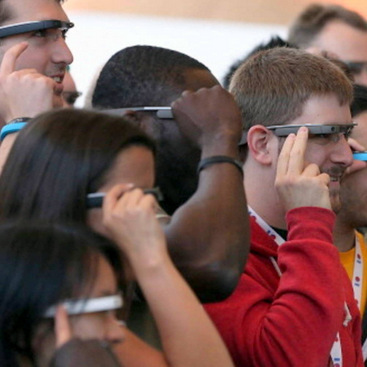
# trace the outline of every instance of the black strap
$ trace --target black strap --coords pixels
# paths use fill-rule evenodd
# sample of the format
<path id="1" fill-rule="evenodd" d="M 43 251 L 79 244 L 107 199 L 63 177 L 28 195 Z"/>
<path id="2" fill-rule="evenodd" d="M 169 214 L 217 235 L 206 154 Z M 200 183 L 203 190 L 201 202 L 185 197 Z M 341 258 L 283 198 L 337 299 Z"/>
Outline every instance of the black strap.
<path id="1" fill-rule="evenodd" d="M 240 172 L 243 176 L 243 171 L 241 162 L 231 157 L 225 156 L 211 156 L 213 157 L 208 157 L 201 160 L 199 163 L 198 167 L 197 172 L 200 173 L 200 171 L 204 169 L 208 166 L 213 164 L 222 163 L 228 163 L 234 165 Z"/>

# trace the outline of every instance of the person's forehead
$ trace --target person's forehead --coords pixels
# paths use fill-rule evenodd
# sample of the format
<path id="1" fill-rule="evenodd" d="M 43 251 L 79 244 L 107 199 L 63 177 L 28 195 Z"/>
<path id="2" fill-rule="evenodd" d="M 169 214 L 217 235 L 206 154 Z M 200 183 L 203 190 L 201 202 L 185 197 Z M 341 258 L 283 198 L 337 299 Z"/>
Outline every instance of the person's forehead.
<path id="1" fill-rule="evenodd" d="M 31 21 L 44 20 L 54 19 L 57 20 L 67 21 L 69 20 L 61 5 L 58 1 L 54 0 L 4 0 L 3 5 L 5 10 L 9 15 L 9 19 L 6 20 L 2 25 Z"/>
<path id="2" fill-rule="evenodd" d="M 292 124 L 348 124 L 353 122 L 352 119 L 349 104 L 341 105 L 336 95 L 325 95 L 321 96 L 317 95 L 312 96 L 305 102 L 303 106 L 301 115 L 294 120 L 289 123 Z"/>
<path id="3" fill-rule="evenodd" d="M 331 21 L 321 31 L 312 44 L 314 46 L 327 51 L 346 61 L 367 61 L 367 31 L 360 30 L 349 25 L 341 21 Z"/>
<path id="4" fill-rule="evenodd" d="M 152 152 L 146 147 L 137 145 L 133 145 L 119 152 L 110 168 L 107 172 L 104 179 L 104 184 L 100 190 L 105 191 L 109 189 L 114 185 L 120 183 L 132 183 L 138 187 L 147 188 L 152 186 L 154 182 L 154 157 Z"/>

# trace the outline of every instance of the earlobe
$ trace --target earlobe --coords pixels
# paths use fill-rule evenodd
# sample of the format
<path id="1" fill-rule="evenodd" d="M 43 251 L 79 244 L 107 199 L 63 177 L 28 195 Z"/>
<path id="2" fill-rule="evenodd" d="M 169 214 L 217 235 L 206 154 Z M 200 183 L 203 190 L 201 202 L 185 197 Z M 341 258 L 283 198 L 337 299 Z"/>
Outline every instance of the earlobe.
<path id="1" fill-rule="evenodd" d="M 272 150 L 270 146 L 270 140 L 272 136 L 269 130 L 265 127 L 261 125 L 253 125 L 249 130 L 247 136 L 247 141 L 249 152 L 253 158 L 255 160 L 259 163 L 263 165 L 272 165 L 273 159 Z"/>
<path id="2" fill-rule="evenodd" d="M 154 123 L 151 116 L 150 115 L 143 112 L 139 112 L 130 110 L 128 110 L 124 113 L 123 118 L 132 124 L 138 127 L 144 131 L 149 135 L 154 136 Z"/>
<path id="3" fill-rule="evenodd" d="M 140 119 L 137 112 L 132 110 L 128 110 L 124 113 L 123 118 L 125 119 L 131 123 L 133 123 L 135 124 L 139 122 L 140 120 Z"/>

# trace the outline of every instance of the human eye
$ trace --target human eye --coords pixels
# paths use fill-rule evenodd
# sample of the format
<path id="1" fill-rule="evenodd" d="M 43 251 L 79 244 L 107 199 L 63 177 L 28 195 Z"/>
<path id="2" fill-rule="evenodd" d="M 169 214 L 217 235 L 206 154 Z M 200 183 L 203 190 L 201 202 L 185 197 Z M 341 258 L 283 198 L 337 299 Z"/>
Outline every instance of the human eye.
<path id="1" fill-rule="evenodd" d="M 332 136 L 330 135 L 335 135 L 333 134 L 309 134 L 309 139 L 328 139 Z"/>
<path id="2" fill-rule="evenodd" d="M 45 38 L 47 35 L 47 30 L 45 29 L 41 29 L 43 30 L 38 30 L 34 32 L 33 32 L 32 36 L 41 38 Z"/>
<path id="3" fill-rule="evenodd" d="M 67 29 L 55 29 L 51 28 L 53 29 L 43 29 L 35 31 L 32 33 L 32 37 L 38 38 L 41 39 L 47 39 L 56 41 L 57 40 L 60 38 L 65 39 L 66 37 L 66 35 Z"/>
<path id="4" fill-rule="evenodd" d="M 325 145 L 332 142 L 338 142 L 340 139 L 340 134 L 334 133 L 332 134 L 312 134 L 308 137 L 311 139 L 316 143 L 321 145 Z"/>

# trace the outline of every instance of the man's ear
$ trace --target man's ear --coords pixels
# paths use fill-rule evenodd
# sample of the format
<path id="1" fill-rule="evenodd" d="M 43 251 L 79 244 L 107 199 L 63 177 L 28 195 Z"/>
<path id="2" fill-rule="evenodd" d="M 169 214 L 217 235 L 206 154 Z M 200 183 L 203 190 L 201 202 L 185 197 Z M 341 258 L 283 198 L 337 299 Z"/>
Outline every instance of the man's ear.
<path id="1" fill-rule="evenodd" d="M 273 157 L 272 150 L 270 146 L 270 141 L 273 136 L 271 132 L 262 125 L 253 125 L 249 130 L 247 134 L 247 142 L 250 155 L 258 162 L 263 165 L 271 165 L 273 161 Z"/>
<path id="2" fill-rule="evenodd" d="M 151 136 L 155 138 L 154 131 L 155 131 L 154 127 L 156 124 L 155 119 L 151 114 L 139 111 L 126 110 L 123 116 L 123 118 L 127 121 L 143 130 L 146 133 Z"/>
<path id="3" fill-rule="evenodd" d="M 128 121 L 134 124 L 138 124 L 140 122 L 141 118 L 137 112 L 132 110 L 129 110 L 125 111 L 122 117 Z"/>

